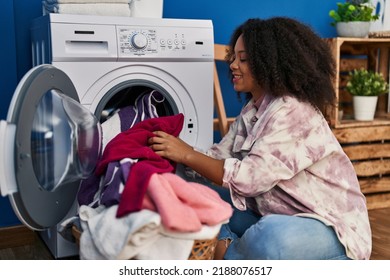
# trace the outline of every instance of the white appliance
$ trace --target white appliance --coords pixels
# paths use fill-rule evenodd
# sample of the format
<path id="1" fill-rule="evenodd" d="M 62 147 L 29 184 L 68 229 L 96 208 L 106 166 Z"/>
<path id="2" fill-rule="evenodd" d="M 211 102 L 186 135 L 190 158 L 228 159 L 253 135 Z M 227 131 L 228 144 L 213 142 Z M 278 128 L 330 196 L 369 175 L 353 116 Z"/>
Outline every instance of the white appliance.
<path id="1" fill-rule="evenodd" d="M 111 17 L 50 14 L 34 20 L 31 31 L 34 68 L 23 77 L 15 91 L 6 119 L 0 122 L 0 185 L 2 196 L 8 195 L 14 210 L 21 221 L 34 230 L 39 230 L 56 259 L 78 254 L 76 245 L 62 238 L 57 231 L 59 221 L 75 214 L 76 206 L 75 200 L 81 179 L 91 173 L 98 159 L 101 135 L 100 122 L 104 121 L 106 113 L 132 102 L 144 90 L 158 90 L 166 99 L 161 109 L 160 115 L 184 114 L 185 120 L 180 137 L 191 145 L 206 150 L 213 142 L 213 62 L 214 54 L 212 21 L 206 20 Z M 82 148 L 84 157 L 80 158 L 78 153 Z"/>

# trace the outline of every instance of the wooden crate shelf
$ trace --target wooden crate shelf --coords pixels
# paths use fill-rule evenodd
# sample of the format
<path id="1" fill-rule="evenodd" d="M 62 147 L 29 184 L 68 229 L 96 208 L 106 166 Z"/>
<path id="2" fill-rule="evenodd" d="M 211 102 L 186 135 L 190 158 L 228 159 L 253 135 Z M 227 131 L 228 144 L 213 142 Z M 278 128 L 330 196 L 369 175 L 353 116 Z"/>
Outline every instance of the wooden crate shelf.
<path id="1" fill-rule="evenodd" d="M 374 120 L 372 121 L 357 121 L 353 119 L 352 97 L 344 88 L 347 82 L 347 74 L 354 69 L 363 68 L 381 72 L 386 79 L 389 80 L 389 60 L 390 38 L 339 38 L 333 38 L 325 39 L 329 44 L 335 59 L 337 73 L 335 81 L 336 103 L 334 107 L 325 112 L 326 116 L 334 134 L 351 160 L 357 174 L 362 192 L 366 195 L 368 209 L 373 209 L 390 207 L 390 114 L 388 111 L 388 95 L 382 95 L 379 98 Z"/>
<path id="2" fill-rule="evenodd" d="M 380 96 L 380 100 L 377 107 L 376 117 L 374 121 L 370 123 L 353 121 L 352 97 L 344 88 L 347 81 L 346 76 L 348 72 L 354 69 L 365 68 L 381 72 L 387 80 L 389 76 L 389 60 L 390 38 L 344 38 L 338 37 L 325 39 L 328 43 L 335 59 L 337 74 L 335 81 L 335 88 L 337 101 L 334 108 L 331 108 L 326 114 L 331 126 L 335 128 L 342 127 L 376 125 L 390 125 L 390 115 L 388 112 L 388 95 Z"/>
<path id="3" fill-rule="evenodd" d="M 362 192 L 366 195 L 368 209 L 373 209 L 390 207 L 390 125 L 372 126 L 359 127 L 353 126 L 342 128 L 332 128 L 334 134 L 342 146 L 344 151 L 350 159 L 356 171 Z"/>

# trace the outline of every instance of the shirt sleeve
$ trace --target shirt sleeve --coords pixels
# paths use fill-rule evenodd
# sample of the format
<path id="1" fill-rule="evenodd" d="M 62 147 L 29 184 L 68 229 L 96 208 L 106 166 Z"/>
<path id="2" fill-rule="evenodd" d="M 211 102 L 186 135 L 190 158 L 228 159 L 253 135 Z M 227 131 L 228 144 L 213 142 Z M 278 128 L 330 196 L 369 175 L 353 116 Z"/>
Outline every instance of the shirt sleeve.
<path id="1" fill-rule="evenodd" d="M 216 159 L 225 159 L 230 158 L 234 156 L 232 150 L 233 145 L 235 136 L 237 133 L 237 123 L 238 123 L 237 119 L 230 125 L 228 133 L 224 136 L 220 142 L 213 145 L 210 148 L 206 153 L 207 155 Z"/>

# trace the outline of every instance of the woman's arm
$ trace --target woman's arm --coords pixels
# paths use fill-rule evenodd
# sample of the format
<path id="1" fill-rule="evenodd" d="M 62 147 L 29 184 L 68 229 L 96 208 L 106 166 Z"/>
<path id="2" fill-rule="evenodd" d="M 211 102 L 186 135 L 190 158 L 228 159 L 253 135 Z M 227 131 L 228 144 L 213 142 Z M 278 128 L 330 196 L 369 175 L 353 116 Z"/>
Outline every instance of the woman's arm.
<path id="1" fill-rule="evenodd" d="M 157 154 L 174 162 L 183 164 L 191 168 L 198 173 L 218 185 L 222 185 L 223 172 L 224 164 L 224 160 L 215 159 L 208 156 L 195 150 L 189 145 L 180 139 L 164 132 L 159 131 L 154 132 L 154 137 L 149 138 L 148 144 Z"/>

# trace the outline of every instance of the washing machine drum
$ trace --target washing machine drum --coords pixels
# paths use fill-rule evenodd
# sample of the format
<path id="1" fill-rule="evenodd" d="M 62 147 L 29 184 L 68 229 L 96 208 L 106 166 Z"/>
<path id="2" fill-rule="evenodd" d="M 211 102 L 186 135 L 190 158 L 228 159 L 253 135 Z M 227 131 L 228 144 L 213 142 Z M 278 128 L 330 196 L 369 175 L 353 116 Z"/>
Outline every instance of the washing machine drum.
<path id="1" fill-rule="evenodd" d="M 64 218 L 75 201 L 80 181 L 88 176 L 93 172 L 101 153 L 101 128 L 99 122 L 92 113 L 80 104 L 76 90 L 68 76 L 60 70 L 50 65 L 40 65 L 29 71 L 20 82 L 13 97 L 6 121 L 1 121 L 0 160 L 0 167 L 1 176 L 0 183 L 2 195 L 8 195 L 15 212 L 21 221 L 31 228 L 37 230 L 45 229 L 56 224 Z"/>

